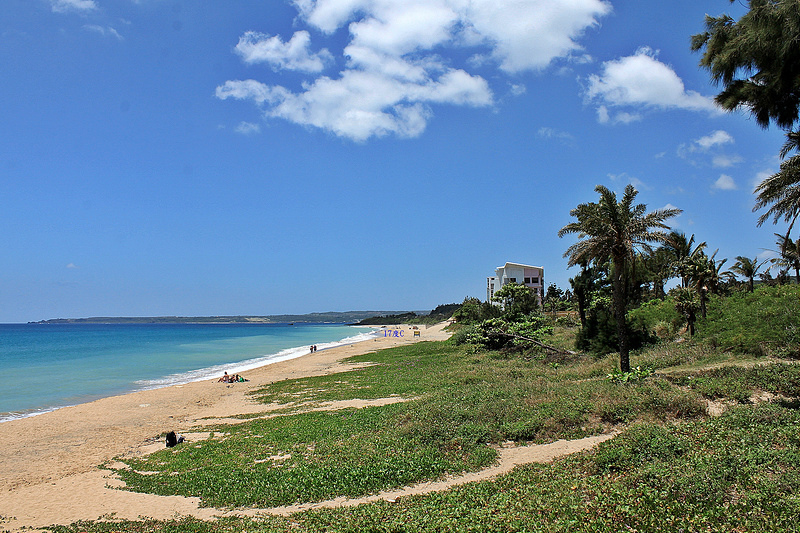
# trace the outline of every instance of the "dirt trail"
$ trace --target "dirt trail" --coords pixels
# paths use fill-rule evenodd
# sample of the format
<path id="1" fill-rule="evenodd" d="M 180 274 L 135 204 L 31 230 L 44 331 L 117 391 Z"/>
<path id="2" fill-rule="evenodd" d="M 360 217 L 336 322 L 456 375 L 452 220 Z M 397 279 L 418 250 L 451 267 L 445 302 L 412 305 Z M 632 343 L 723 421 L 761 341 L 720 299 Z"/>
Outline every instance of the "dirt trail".
<path id="1" fill-rule="evenodd" d="M 219 516 L 239 516 L 288 515 L 309 509 L 330 508 L 358 505 L 382 500 L 392 502 L 403 497 L 447 490 L 455 486 L 477 481 L 487 480 L 507 473 L 517 466 L 532 463 L 548 463 L 560 457 L 589 449 L 604 441 L 614 438 L 617 432 L 573 440 L 560 440 L 549 444 L 524 446 L 506 445 L 498 450 L 500 456 L 498 464 L 483 470 L 456 476 L 449 476 L 443 480 L 424 483 L 396 490 L 386 491 L 366 497 L 350 499 L 342 497 L 327 501 L 266 509 L 250 509 L 243 511 L 237 511 Z"/>
<path id="2" fill-rule="evenodd" d="M 560 440 L 549 444 L 525 446 L 506 445 L 498 450 L 500 456 L 498 464 L 483 470 L 377 494 L 361 498 L 348 499 L 343 497 L 321 502 L 265 509 L 243 509 L 228 511 L 221 509 L 200 507 L 200 499 L 175 496 L 160 496 L 119 490 L 124 484 L 109 470 L 97 470 L 70 475 L 49 483 L 31 485 L 18 488 L 0 502 L 0 531 L 7 530 L 14 532 L 31 532 L 50 524 L 68 524 L 79 520 L 120 519 L 136 520 L 145 517 L 161 520 L 166 520 L 189 516 L 204 520 L 212 520 L 219 517 L 259 517 L 269 515 L 287 515 L 311 509 L 353 506 L 382 500 L 393 502 L 402 497 L 446 490 L 457 485 L 489 479 L 509 472 L 516 466 L 535 462 L 546 463 L 559 457 L 589 449 L 616 435 L 612 433 L 575 440 Z M 162 447 L 160 442 L 153 447 Z M 34 509 L 30 502 L 36 502 Z M 31 511 L 19 512 L 26 508 Z"/>

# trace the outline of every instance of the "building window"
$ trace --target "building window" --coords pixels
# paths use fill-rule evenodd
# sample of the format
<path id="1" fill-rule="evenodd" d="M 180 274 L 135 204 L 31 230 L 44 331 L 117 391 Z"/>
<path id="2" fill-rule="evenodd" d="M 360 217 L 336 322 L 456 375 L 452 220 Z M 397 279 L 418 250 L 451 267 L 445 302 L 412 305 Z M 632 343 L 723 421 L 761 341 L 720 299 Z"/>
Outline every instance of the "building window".
<path id="1" fill-rule="evenodd" d="M 531 283 L 531 279 L 530 277 L 526 277 L 525 279 L 524 277 L 524 282 L 525 284 L 529 284 Z"/>
<path id="2" fill-rule="evenodd" d="M 531 278 L 531 283 L 536 284 L 540 283 L 539 282 L 539 278 L 538 277 L 535 277 Z"/>

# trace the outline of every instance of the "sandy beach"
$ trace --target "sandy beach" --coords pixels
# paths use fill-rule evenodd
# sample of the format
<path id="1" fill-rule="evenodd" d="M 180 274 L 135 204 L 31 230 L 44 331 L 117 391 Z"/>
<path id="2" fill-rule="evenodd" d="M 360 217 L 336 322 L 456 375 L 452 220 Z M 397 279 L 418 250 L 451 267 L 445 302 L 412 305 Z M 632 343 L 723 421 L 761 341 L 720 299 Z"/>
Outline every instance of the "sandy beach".
<path id="1" fill-rule="evenodd" d="M 329 374 L 357 368 L 344 362 L 345 358 L 399 345 L 429 340 L 445 340 L 450 336 L 443 323 L 429 328 L 421 327 L 417 338 L 408 326 L 401 327 L 402 336 L 387 335 L 353 344 L 307 354 L 298 358 L 268 365 L 247 372 L 248 382 L 228 384 L 210 380 L 111 397 L 33 417 L 0 423 L 0 531 L 21 532 L 39 531 L 50 525 L 65 525 L 81 520 L 104 520 L 149 518 L 165 520 L 189 516 L 206 520 L 232 515 L 256 517 L 267 514 L 285 515 L 313 508 L 353 505 L 379 500 L 394 501 L 400 497 L 443 490 L 455 485 L 489 478 L 509 472 L 517 465 L 535 462 L 548 462 L 558 457 L 590 448 L 615 435 L 611 433 L 569 441 L 562 440 L 542 445 L 518 446 L 511 442 L 498 446 L 499 463 L 486 469 L 355 499 L 344 498 L 271 509 L 231 509 L 201 508 L 199 498 L 142 494 L 119 490 L 123 485 L 113 472 L 100 466 L 123 466 L 116 458 L 143 456 L 165 447 L 163 435 L 171 429 L 193 441 L 207 438 L 201 427 L 218 423 L 242 423 L 235 415 L 256 413 L 270 416 L 270 411 L 284 406 L 259 404 L 252 401 L 248 393 L 264 385 L 281 380 Z M 393 397 L 374 400 L 356 400 L 315 405 L 314 410 L 380 405 L 405 400 Z"/>
<path id="2" fill-rule="evenodd" d="M 418 338 L 408 326 L 402 327 L 403 336 L 382 336 L 355 344 L 320 351 L 287 361 L 272 364 L 246 372 L 247 383 L 226 384 L 208 380 L 107 398 L 27 418 L 0 423 L 0 530 L 16 531 L 24 527 L 34 528 L 111 516 L 122 519 L 137 519 L 140 515 L 164 520 L 185 514 L 207 519 L 222 514 L 217 509 L 199 509 L 197 500 L 192 498 L 155 496 L 115 490 L 120 484 L 109 471 L 97 467 L 113 461 L 115 457 L 147 454 L 164 447 L 161 435 L 170 430 L 186 435 L 190 440 L 204 438 L 195 430 L 213 419 L 223 419 L 239 414 L 267 412 L 271 407 L 251 401 L 248 392 L 275 381 L 333 373 L 352 368 L 341 362 L 344 358 L 398 345 L 428 340 L 442 340 L 450 337 L 441 324 L 427 328 L 421 326 Z"/>

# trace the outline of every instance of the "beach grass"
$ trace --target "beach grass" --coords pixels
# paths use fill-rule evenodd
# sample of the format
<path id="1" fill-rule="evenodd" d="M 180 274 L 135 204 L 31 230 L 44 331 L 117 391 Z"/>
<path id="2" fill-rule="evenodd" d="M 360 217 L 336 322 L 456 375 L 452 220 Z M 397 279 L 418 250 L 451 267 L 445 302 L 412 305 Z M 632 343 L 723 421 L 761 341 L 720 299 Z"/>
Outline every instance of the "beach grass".
<path id="1" fill-rule="evenodd" d="M 279 382 L 254 393 L 264 403 L 285 403 L 284 415 L 207 429 L 217 436 L 207 440 L 157 452 L 147 458 L 125 460 L 130 468 L 118 470 L 129 490 L 200 497 L 204 506 L 252 506 L 267 507 L 325 500 L 339 496 L 356 497 L 485 467 L 497 458 L 493 445 L 508 440 L 523 442 L 548 442 L 562 438 L 579 438 L 607 431 L 612 425 L 640 420 L 669 420 L 702 417 L 705 408 L 699 396 L 658 377 L 621 389 L 604 378 L 611 368 L 611 360 L 579 359 L 557 366 L 491 352 L 476 353 L 448 343 L 419 343 L 352 358 L 350 363 L 369 363 L 367 367 L 343 373 Z M 304 409 L 326 402 L 389 397 L 409 398 L 404 402 L 366 408 L 286 414 L 286 409 Z"/>
<path id="2" fill-rule="evenodd" d="M 690 343 L 657 346 L 634 354 L 631 362 L 658 372 L 637 383 L 614 383 L 605 378 L 614 369 L 614 358 L 570 357 L 557 362 L 475 349 L 446 342 L 421 342 L 351 358 L 348 362 L 368 365 L 345 373 L 277 382 L 255 392 L 260 401 L 285 405 L 280 416 L 209 428 L 215 437 L 127 462 L 131 469 L 118 470 L 130 490 L 201 497 L 203 505 L 230 507 L 264 507 L 363 495 L 484 467 L 495 460 L 494 444 L 505 441 L 542 442 L 590 435 L 625 426 L 624 433 L 592 450 L 543 465 L 526 465 L 494 480 L 472 483 L 442 492 L 344 508 L 308 511 L 287 518 L 118 522 L 82 523 L 53 531 L 389 531 L 618 531 L 622 530 L 651 531 L 798 531 L 794 518 L 800 510 L 800 417 L 795 402 L 800 395 L 800 367 L 796 364 L 752 364 L 749 358 Z M 401 397 L 404 402 L 358 409 L 300 412 L 324 402 Z M 708 419 L 704 402 L 721 398 L 734 405 L 721 418 Z M 767 392 L 778 396 L 772 404 L 751 405 L 751 396 Z"/>
<path id="3" fill-rule="evenodd" d="M 200 496 L 204 505 L 220 507 L 252 506 L 269 507 L 309 501 L 318 501 L 340 496 L 355 497 L 386 488 L 400 487 L 424 479 L 434 479 L 445 473 L 476 469 L 492 462 L 496 452 L 484 446 L 464 443 L 459 449 L 446 449 L 405 437 L 403 428 L 397 424 L 404 406 L 396 404 L 362 409 L 346 409 L 333 412 L 314 412 L 254 421 L 226 428 L 224 433 L 208 440 L 158 452 L 147 459 L 128 462 L 133 470 L 122 469 L 119 474 L 131 490 L 167 495 Z"/>

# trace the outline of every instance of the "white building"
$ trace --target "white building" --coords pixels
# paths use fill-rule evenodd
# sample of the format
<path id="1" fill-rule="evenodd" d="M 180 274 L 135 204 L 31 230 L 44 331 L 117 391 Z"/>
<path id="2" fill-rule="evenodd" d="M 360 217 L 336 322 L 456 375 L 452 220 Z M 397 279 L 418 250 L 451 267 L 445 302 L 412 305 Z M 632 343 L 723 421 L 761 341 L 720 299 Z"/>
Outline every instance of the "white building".
<path id="1" fill-rule="evenodd" d="M 487 301 L 491 302 L 495 292 L 508 283 L 514 283 L 523 284 L 532 289 L 541 302 L 544 295 L 544 268 L 540 267 L 508 262 L 503 266 L 497 267 L 495 272 L 495 276 L 487 278 Z"/>

